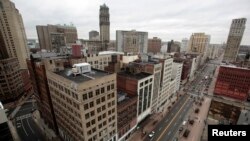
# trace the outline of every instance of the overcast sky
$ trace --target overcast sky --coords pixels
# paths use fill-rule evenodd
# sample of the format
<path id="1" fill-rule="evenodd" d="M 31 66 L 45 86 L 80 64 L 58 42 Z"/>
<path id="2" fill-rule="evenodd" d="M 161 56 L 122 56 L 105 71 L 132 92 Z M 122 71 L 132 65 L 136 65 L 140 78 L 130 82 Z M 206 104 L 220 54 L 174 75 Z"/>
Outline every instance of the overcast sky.
<path id="1" fill-rule="evenodd" d="M 77 28 L 79 38 L 88 39 L 88 31 L 95 30 L 99 31 L 99 6 L 104 3 L 110 8 L 110 29 L 111 39 L 115 40 L 115 30 L 128 30 L 135 29 L 139 31 L 147 31 L 149 34 L 149 38 L 155 37 L 155 36 L 160 38 L 164 41 L 168 41 L 172 39 L 179 41 L 183 38 L 189 38 L 192 33 L 197 32 L 204 32 L 211 35 L 211 43 L 219 43 L 226 42 L 231 22 L 233 18 L 240 18 L 244 17 L 248 19 L 244 35 L 241 44 L 250 45 L 250 0 L 205 0 L 207 1 L 199 0 L 27 0 L 12 0 L 16 5 L 22 15 L 28 38 L 37 38 L 35 25 L 58 24 L 68 24 L 73 23 Z"/>

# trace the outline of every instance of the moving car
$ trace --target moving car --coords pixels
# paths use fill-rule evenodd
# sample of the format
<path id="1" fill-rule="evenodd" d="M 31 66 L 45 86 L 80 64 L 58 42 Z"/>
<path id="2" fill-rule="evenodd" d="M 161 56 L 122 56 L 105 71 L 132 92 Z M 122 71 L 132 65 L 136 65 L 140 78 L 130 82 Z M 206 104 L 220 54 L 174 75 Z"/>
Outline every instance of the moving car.
<path id="1" fill-rule="evenodd" d="M 155 132 L 154 131 L 150 131 L 152 132 L 148 135 L 150 139 L 151 138 L 154 136 Z"/>

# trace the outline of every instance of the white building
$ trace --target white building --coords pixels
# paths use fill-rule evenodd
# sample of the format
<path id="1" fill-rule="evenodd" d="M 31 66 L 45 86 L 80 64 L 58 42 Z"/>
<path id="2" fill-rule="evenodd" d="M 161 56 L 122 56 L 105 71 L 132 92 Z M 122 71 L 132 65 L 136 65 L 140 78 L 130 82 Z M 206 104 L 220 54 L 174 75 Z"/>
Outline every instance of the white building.
<path id="1" fill-rule="evenodd" d="M 204 64 L 206 59 L 207 59 L 208 55 L 208 49 L 210 41 L 210 35 L 206 35 L 205 33 L 193 33 L 190 37 L 188 51 L 191 52 L 200 53 L 202 56 L 201 61 L 201 65 Z"/>
<path id="2" fill-rule="evenodd" d="M 139 58 L 138 55 L 124 55 L 122 59 L 122 63 L 127 64 L 130 62 L 132 62 L 138 59 Z"/>
<path id="3" fill-rule="evenodd" d="M 159 54 L 154 56 L 154 58 L 158 59 L 162 64 L 162 77 L 160 87 L 160 92 L 158 98 L 158 106 L 157 111 L 160 112 L 165 112 L 167 108 L 171 103 L 170 99 L 169 101 L 171 95 L 170 90 L 170 84 L 171 80 L 172 70 L 173 59 L 169 56 L 166 54 Z"/>
<path id="4" fill-rule="evenodd" d="M 171 102 L 175 101 L 177 97 L 176 88 L 176 81 L 178 80 L 174 79 L 171 79 L 170 84 L 170 88 L 169 89 L 170 95 L 169 100 L 171 101 L 168 102 L 168 106 L 172 105 L 171 104 Z"/>
<path id="5" fill-rule="evenodd" d="M 184 38 L 183 40 L 182 38 L 181 45 L 181 52 L 187 51 L 188 47 L 188 41 L 190 41 L 186 38 Z"/>
<path id="6" fill-rule="evenodd" d="M 153 75 L 151 75 L 142 79 L 138 80 L 137 90 L 138 96 L 138 100 L 137 119 L 137 123 L 138 123 L 144 119 L 147 116 L 151 113 L 152 97 L 153 91 L 154 79 Z"/>
<path id="7" fill-rule="evenodd" d="M 173 65 L 172 70 L 172 74 L 171 78 L 176 80 L 175 83 L 175 87 L 174 92 L 177 92 L 180 88 L 181 75 L 182 73 L 183 63 L 178 63 L 174 62 Z"/>
<path id="8" fill-rule="evenodd" d="M 194 76 L 199 64 L 199 60 L 198 59 L 200 58 L 193 58 L 192 60 L 192 64 L 190 72 L 189 80 L 192 81 L 194 78 Z"/>
<path id="9" fill-rule="evenodd" d="M 209 47 L 209 57 L 208 55 L 209 59 L 214 59 L 218 57 L 220 56 L 218 56 L 219 54 L 219 50 L 222 46 L 222 44 L 210 44 Z"/>

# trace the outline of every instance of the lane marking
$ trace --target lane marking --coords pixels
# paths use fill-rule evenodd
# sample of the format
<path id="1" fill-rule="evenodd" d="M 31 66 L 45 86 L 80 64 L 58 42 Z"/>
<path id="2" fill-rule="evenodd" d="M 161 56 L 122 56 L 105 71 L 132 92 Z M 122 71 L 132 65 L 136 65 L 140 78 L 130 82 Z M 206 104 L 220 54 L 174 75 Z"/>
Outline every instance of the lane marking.
<path id="1" fill-rule="evenodd" d="M 26 108 L 21 109 L 18 111 L 25 111 L 33 109 L 28 107 Z"/>
<path id="2" fill-rule="evenodd" d="M 157 139 L 156 141 L 159 141 L 162 137 L 166 131 L 172 123 L 176 117 L 180 112 L 183 108 L 185 104 L 186 104 L 189 99 L 187 98 L 184 103 L 181 107 L 177 112 L 174 117 L 173 117 L 171 121 L 168 125 L 160 135 Z"/>
<path id="3" fill-rule="evenodd" d="M 21 119 L 22 127 L 24 130 L 27 137 L 28 135 L 28 133 L 27 133 L 22 120 Z"/>
<path id="4" fill-rule="evenodd" d="M 22 120 L 26 118 L 32 117 L 32 114 L 26 114 L 18 117 L 16 117 L 16 121 Z"/>
<path id="5" fill-rule="evenodd" d="M 31 130 L 34 135 L 34 132 L 30 125 L 28 118 L 26 118 L 26 120 L 30 129 L 31 129 Z"/>

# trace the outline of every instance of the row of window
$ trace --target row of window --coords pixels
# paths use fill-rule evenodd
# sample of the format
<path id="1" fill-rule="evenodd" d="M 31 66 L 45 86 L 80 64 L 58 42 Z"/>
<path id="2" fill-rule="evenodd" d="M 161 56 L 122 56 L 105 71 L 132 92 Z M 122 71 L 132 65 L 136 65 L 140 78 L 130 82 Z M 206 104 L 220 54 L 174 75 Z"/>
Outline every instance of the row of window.
<path id="1" fill-rule="evenodd" d="M 62 91 L 70 96 L 71 96 L 75 99 L 78 100 L 78 95 L 76 93 L 72 92 L 67 88 L 55 82 L 50 79 L 48 79 L 48 83 L 52 85 L 59 90 Z"/>
<path id="2" fill-rule="evenodd" d="M 146 85 L 150 82 L 152 82 L 153 78 L 150 78 L 150 79 L 140 83 L 140 87 L 143 87 L 141 86 Z"/>
<path id="3" fill-rule="evenodd" d="M 72 100 L 66 96 L 65 97 L 62 93 L 58 93 L 60 92 L 55 89 L 51 87 L 50 86 L 50 91 L 53 92 L 55 92 L 53 93 L 62 99 L 60 100 L 63 100 L 71 105 L 79 110 L 80 108 L 79 109 L 79 104 L 76 103 Z"/>
<path id="4" fill-rule="evenodd" d="M 91 98 L 93 98 L 94 94 L 93 91 L 91 91 L 87 93 L 82 95 L 83 99 L 83 100 L 87 100 Z M 95 95 L 97 96 L 101 94 L 105 93 L 105 87 L 101 87 L 103 88 L 97 89 L 95 91 Z M 108 85 L 106 89 L 106 93 L 107 92 L 114 89 L 114 84 L 110 84 L 112 85 Z"/>
<path id="5" fill-rule="evenodd" d="M 84 134 L 85 133 L 81 132 L 78 131 L 82 131 L 82 129 L 75 127 L 74 124 L 70 123 L 70 121 L 68 121 L 68 119 L 55 112 L 55 113 L 57 117 L 58 123 L 57 121 L 58 125 L 58 127 L 59 125 L 61 129 L 62 128 L 72 135 L 72 137 L 73 137 L 77 140 L 76 138 L 80 138 L 82 139 Z M 77 134 L 79 133 L 82 135 Z"/>

